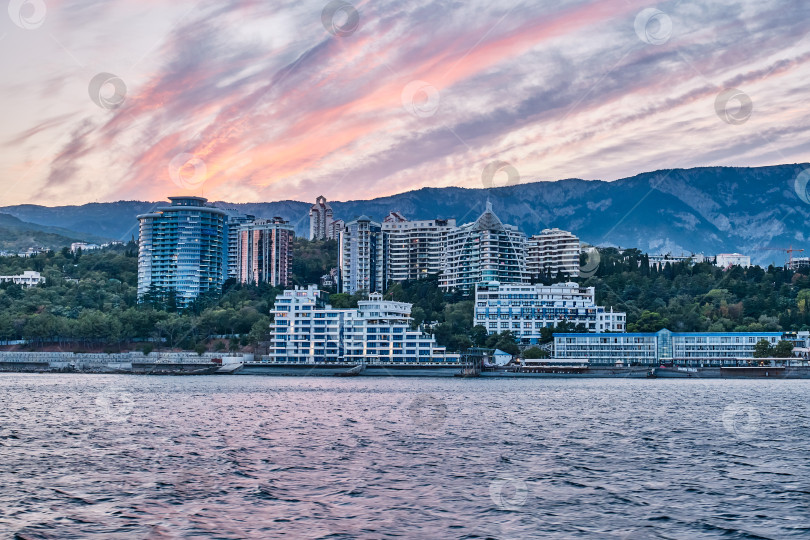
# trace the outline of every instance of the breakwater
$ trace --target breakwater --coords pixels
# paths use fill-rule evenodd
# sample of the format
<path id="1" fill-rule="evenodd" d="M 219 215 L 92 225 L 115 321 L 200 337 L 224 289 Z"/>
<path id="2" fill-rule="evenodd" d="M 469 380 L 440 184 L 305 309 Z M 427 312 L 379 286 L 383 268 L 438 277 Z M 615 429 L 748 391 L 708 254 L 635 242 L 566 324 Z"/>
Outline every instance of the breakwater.
<path id="1" fill-rule="evenodd" d="M 133 365 L 145 364 L 193 365 L 203 363 L 212 363 L 217 359 L 221 359 L 224 355 L 220 353 L 205 353 L 201 356 L 195 352 L 153 352 L 147 355 L 139 351 L 116 353 L 79 353 L 45 352 L 1 351 L 0 356 L 0 371 L 15 372 L 68 371 L 95 373 L 133 373 Z M 252 354 L 239 355 L 245 362 L 254 360 Z"/>

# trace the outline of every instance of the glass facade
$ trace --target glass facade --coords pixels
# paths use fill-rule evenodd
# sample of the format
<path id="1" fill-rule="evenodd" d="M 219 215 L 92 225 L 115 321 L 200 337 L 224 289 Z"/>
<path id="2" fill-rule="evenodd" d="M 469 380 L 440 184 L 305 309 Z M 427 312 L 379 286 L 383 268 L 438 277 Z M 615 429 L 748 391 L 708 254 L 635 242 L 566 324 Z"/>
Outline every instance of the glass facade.
<path id="1" fill-rule="evenodd" d="M 170 197 L 171 205 L 158 207 L 155 211 L 138 216 L 139 228 L 138 296 L 142 299 L 146 293 L 162 297 L 174 294 L 179 308 L 185 308 L 201 294 L 220 291 L 227 271 L 227 216 L 224 211 L 206 205 L 206 199 L 198 197 Z"/>

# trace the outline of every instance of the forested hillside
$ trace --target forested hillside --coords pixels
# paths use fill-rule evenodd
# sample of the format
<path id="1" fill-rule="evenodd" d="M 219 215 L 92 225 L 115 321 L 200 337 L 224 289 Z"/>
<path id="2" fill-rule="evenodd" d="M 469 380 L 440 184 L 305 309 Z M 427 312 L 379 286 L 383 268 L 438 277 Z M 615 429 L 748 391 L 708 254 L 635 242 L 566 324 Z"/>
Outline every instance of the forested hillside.
<path id="1" fill-rule="evenodd" d="M 264 339 L 270 320 L 269 311 L 279 290 L 266 285 L 246 286 L 228 282 L 221 296 L 201 298 L 190 310 L 179 314 L 168 302 L 151 299 L 139 305 L 136 298 L 137 276 L 137 248 L 133 243 L 120 247 L 73 255 L 66 249 L 31 258 L 0 257 L 0 275 L 16 274 L 26 270 L 39 270 L 48 279 L 44 285 L 28 289 L 11 284 L 0 284 L 0 340 L 30 340 L 35 348 L 49 347 L 64 350 L 116 350 L 133 347 L 152 347 L 143 340 L 161 338 L 162 347 L 206 350 L 250 348 Z M 691 267 L 681 263 L 650 270 L 646 255 L 637 250 L 605 249 L 600 250 L 601 263 L 595 276 L 581 282 L 586 286 L 596 286 L 598 303 L 627 313 L 629 331 L 656 331 L 664 327 L 674 331 L 720 331 L 799 330 L 810 328 L 810 276 L 774 267 L 724 270 L 705 263 Z M 440 291 L 436 277 L 426 280 L 393 285 L 387 292 L 387 297 L 413 303 L 414 324 L 427 323 L 440 343 L 458 351 L 475 344 L 510 349 L 510 334 L 487 337 L 481 327 L 473 327 L 473 299 L 457 294 Z M 300 285 L 313 282 L 335 264 L 338 249 L 335 242 L 312 242 L 296 238 L 293 281 Z M 335 307 L 355 307 L 360 297 L 332 293 L 330 300 Z"/>

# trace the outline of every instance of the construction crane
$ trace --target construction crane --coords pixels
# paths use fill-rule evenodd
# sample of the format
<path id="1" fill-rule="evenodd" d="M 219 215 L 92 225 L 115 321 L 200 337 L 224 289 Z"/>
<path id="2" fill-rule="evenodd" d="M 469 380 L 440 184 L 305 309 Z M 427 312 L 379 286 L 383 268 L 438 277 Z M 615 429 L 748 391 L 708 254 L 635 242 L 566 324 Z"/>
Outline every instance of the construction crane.
<path id="1" fill-rule="evenodd" d="M 805 251 L 804 249 L 794 249 L 791 245 L 790 248 L 780 248 L 760 247 L 759 250 L 765 250 L 782 251 L 786 253 L 787 257 L 787 267 L 792 269 L 793 265 L 793 253 L 795 252 L 799 253 Z"/>

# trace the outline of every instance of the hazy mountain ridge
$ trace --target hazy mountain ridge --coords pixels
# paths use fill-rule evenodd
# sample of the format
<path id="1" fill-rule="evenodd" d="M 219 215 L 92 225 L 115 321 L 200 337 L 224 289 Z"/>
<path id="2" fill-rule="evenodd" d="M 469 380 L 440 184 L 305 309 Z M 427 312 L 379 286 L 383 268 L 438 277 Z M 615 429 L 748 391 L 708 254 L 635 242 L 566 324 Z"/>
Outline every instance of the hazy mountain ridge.
<path id="1" fill-rule="evenodd" d="M 550 226 L 572 231 L 591 244 L 640 248 L 651 253 L 702 252 L 708 254 L 737 251 L 751 255 L 755 261 L 783 263 L 785 256 L 777 251 L 758 250 L 763 246 L 782 247 L 803 247 L 810 236 L 805 233 L 810 207 L 794 191 L 795 177 L 810 164 L 795 164 L 753 168 L 711 167 L 654 171 L 611 182 L 571 179 L 552 182 L 537 182 L 487 189 L 449 188 L 426 188 L 366 201 L 331 202 L 336 218 L 349 220 L 361 214 L 380 220 L 390 211 L 397 210 L 410 219 L 456 218 L 461 224 L 473 220 L 483 211 L 487 199 L 492 202 L 494 210 L 505 223 L 515 224 L 530 235 Z M 59 226 L 79 232 L 101 234 L 123 240 L 137 234 L 136 214 L 148 211 L 158 204 L 136 200 L 50 208 L 32 205 L 10 206 L 0 210 L 30 222 Z M 280 201 L 263 203 L 214 203 L 265 218 L 280 216 L 291 221 L 299 235 L 308 235 L 308 210 L 312 202 Z"/>
<path id="2" fill-rule="evenodd" d="M 31 247 L 43 247 L 51 249 L 57 249 L 75 242 L 83 241 L 92 242 L 104 242 L 105 238 L 94 235 L 81 233 L 57 227 L 46 226 L 23 221 L 9 214 L 0 213 L 0 250 L 7 251 L 21 251 Z"/>

